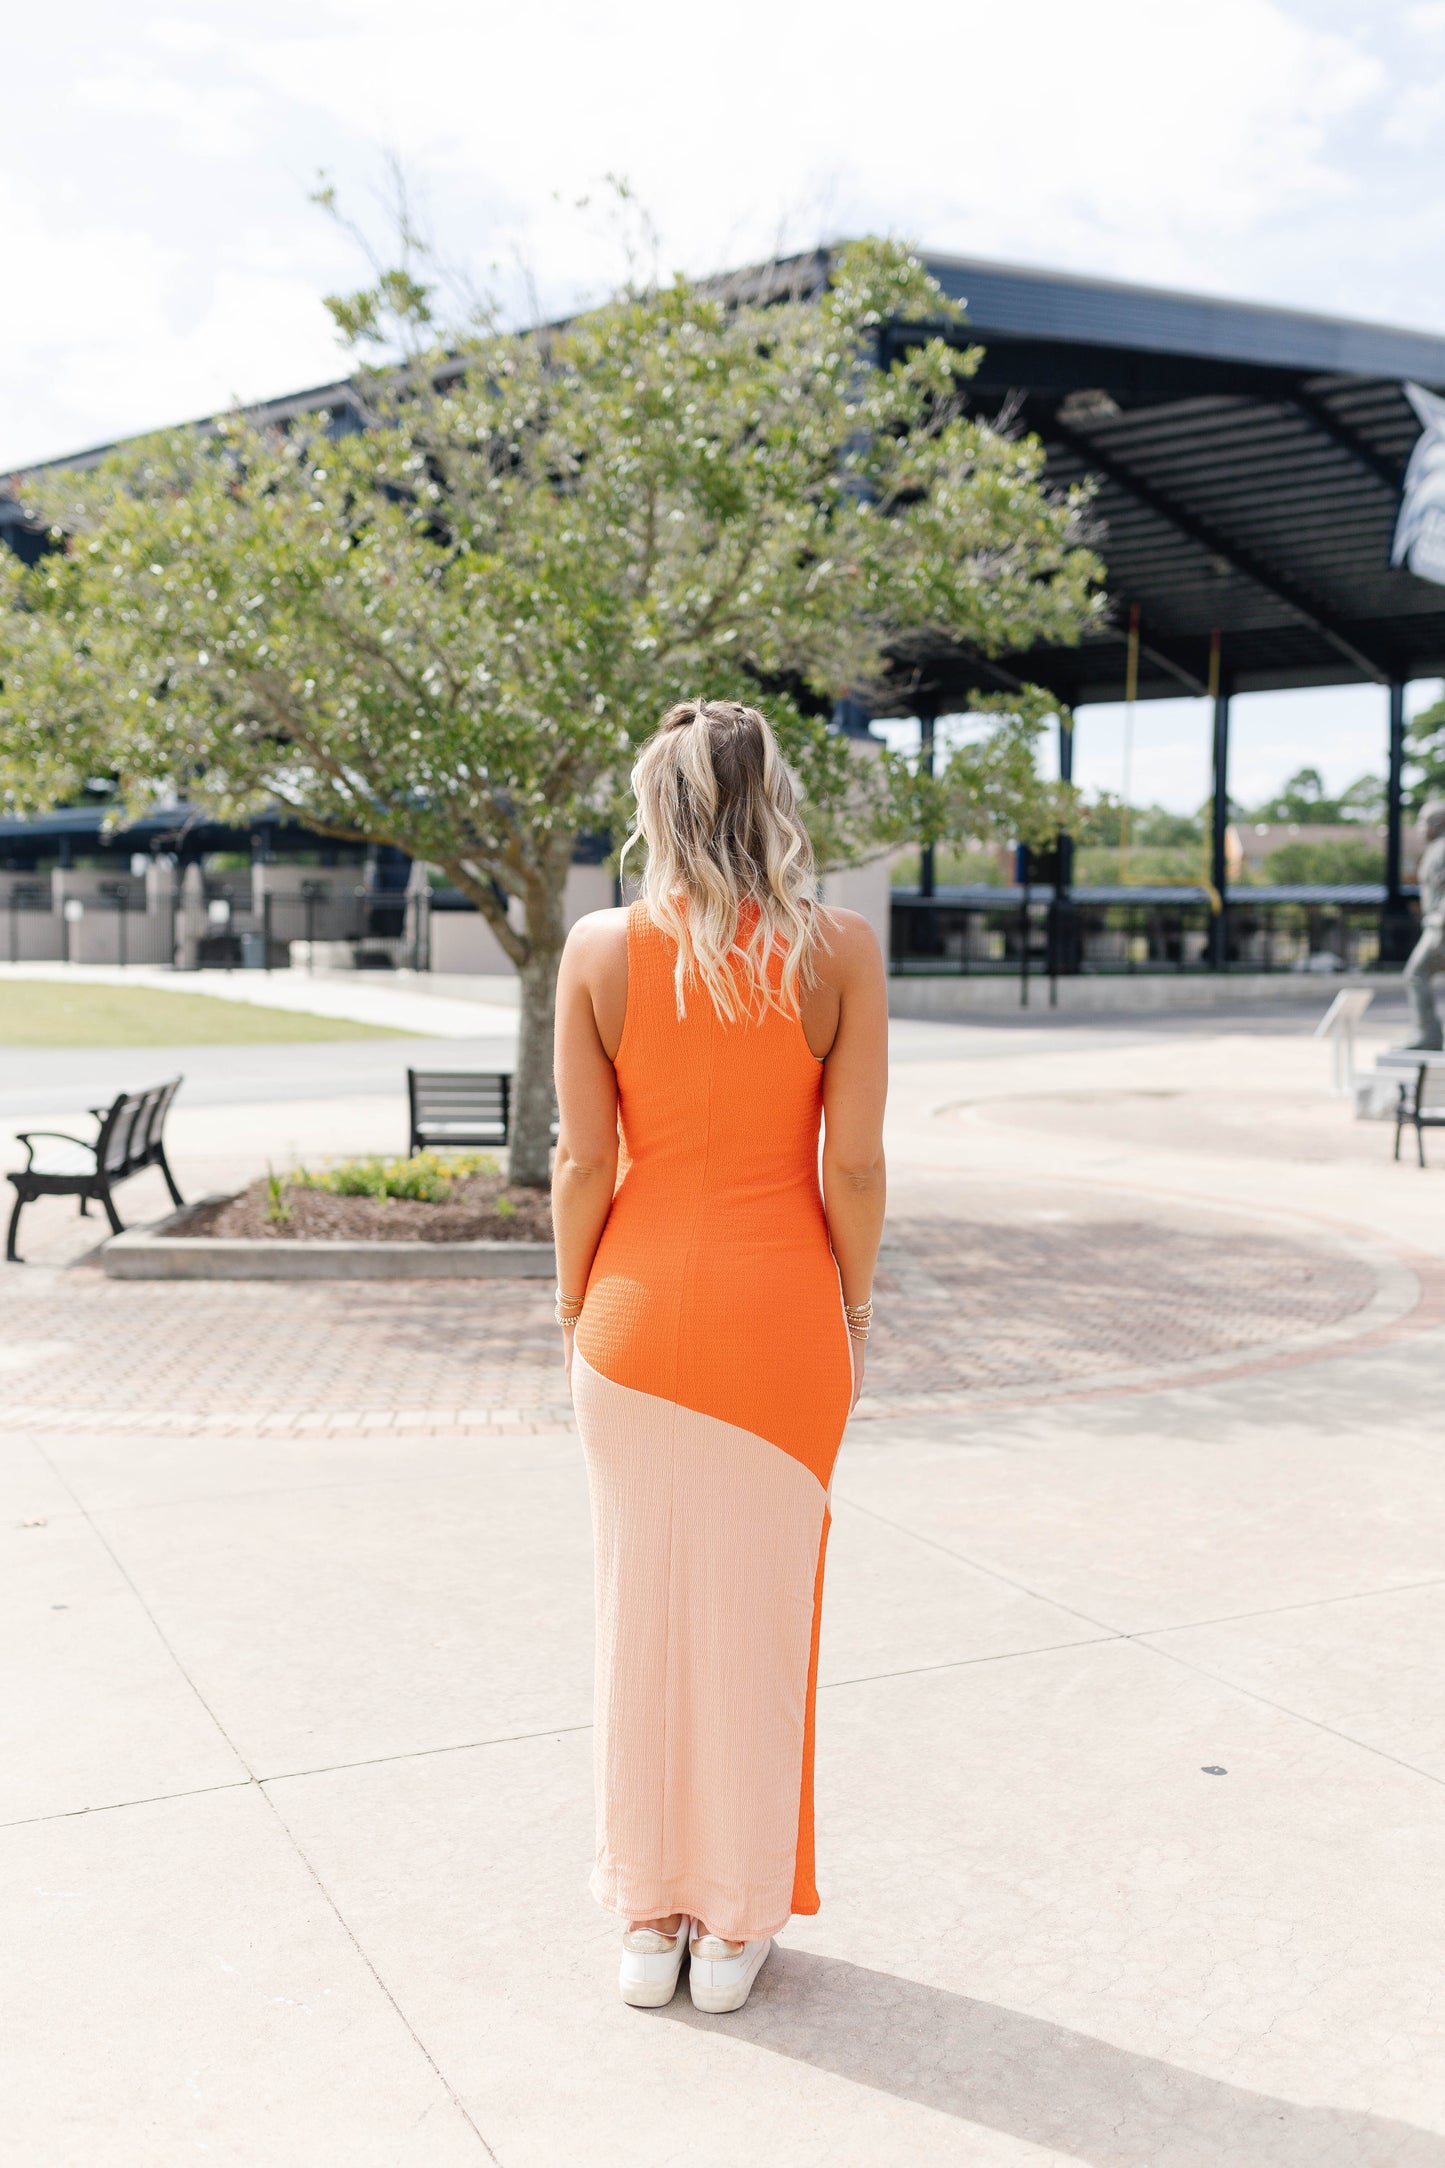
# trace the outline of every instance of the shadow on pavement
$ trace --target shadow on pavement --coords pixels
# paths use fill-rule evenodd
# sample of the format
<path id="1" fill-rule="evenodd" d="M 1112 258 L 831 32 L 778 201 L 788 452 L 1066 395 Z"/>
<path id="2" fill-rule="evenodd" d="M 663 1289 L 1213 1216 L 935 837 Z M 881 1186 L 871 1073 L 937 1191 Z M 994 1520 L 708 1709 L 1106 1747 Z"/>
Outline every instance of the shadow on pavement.
<path id="1" fill-rule="evenodd" d="M 708 2017 L 693 2011 L 683 1988 L 666 2015 L 697 2027 L 725 2027 L 730 2038 L 1100 2168 L 1388 2168 L 1445 2168 L 1445 2136 L 1363 2112 L 1291 2102 L 1225 2083 L 1020 2012 L 824 1956 L 778 1948 L 744 2011 L 730 2017 Z"/>

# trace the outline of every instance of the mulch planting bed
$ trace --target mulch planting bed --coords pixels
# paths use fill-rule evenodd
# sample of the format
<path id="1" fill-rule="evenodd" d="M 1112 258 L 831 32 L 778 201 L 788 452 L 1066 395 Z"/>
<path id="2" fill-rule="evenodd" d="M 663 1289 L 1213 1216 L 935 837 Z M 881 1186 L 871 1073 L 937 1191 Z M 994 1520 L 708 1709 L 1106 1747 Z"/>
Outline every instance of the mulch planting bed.
<path id="1" fill-rule="evenodd" d="M 272 1215 L 271 1191 L 264 1177 L 234 1197 L 202 1205 L 169 1231 L 184 1237 L 374 1241 L 468 1242 L 480 1240 L 552 1241 L 551 1207 L 544 1192 L 510 1187 L 498 1176 L 478 1175 L 456 1181 L 445 1202 L 429 1203 L 404 1199 L 382 1199 L 288 1186 L 283 1197 L 290 1216 L 278 1222 Z"/>

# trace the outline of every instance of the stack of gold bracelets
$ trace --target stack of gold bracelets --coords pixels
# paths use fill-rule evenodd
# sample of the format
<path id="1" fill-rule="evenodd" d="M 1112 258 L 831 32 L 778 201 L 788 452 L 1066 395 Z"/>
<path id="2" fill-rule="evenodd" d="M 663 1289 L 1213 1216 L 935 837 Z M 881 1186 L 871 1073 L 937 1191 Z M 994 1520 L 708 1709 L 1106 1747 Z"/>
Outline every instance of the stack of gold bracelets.
<path id="1" fill-rule="evenodd" d="M 861 1304 L 843 1306 L 849 1337 L 865 1343 L 870 1333 L 873 1317 L 873 1301 L 871 1296 Z M 574 1325 L 582 1315 L 584 1300 L 567 1297 L 558 1286 L 555 1291 L 554 1319 L 560 1325 Z"/>

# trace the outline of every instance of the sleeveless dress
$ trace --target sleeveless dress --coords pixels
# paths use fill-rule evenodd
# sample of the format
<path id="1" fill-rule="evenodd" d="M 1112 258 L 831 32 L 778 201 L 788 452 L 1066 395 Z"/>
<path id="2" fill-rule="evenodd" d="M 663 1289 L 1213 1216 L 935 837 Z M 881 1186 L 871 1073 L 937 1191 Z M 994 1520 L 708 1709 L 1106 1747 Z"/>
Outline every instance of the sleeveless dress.
<path id="1" fill-rule="evenodd" d="M 758 1939 L 820 1906 L 814 1880 L 812 1768 L 819 1621 L 832 1471 L 849 1410 L 853 1364 L 817 1174 L 823 1074 L 797 1020 L 769 1009 L 761 1019 L 724 1023 L 698 985 L 678 1019 L 673 974 L 676 948 L 639 903 L 629 911 L 627 1013 L 617 1061 L 621 1177 L 590 1274 L 574 1348 L 573 1395 L 588 1470 L 596 1552 L 595 1765 L 598 1829 L 592 1892 L 603 1905 L 633 1920 L 686 1912 L 730 1940 Z"/>

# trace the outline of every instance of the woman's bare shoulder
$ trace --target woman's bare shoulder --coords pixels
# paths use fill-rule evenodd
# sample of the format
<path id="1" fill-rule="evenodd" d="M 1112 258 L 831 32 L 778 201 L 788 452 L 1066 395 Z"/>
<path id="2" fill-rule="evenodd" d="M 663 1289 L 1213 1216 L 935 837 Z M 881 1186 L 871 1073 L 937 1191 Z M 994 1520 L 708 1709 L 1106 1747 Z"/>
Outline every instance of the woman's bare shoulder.
<path id="1" fill-rule="evenodd" d="M 566 939 L 566 952 L 579 962 L 604 964 L 626 959 L 628 911 L 626 907 L 602 909 L 585 914 L 572 924 Z"/>
<path id="2" fill-rule="evenodd" d="M 570 929 L 565 943 L 558 983 L 559 1013 L 578 1018 L 589 1015 L 607 1059 L 612 1060 L 620 1041 L 626 1012 L 628 983 L 627 911 L 623 909 L 606 909 L 583 915 Z"/>
<path id="3" fill-rule="evenodd" d="M 864 975 L 873 976 L 882 966 L 882 951 L 875 928 L 862 913 L 840 907 L 818 906 L 820 941 L 818 947 L 818 970 L 825 980 L 838 986 Z"/>

